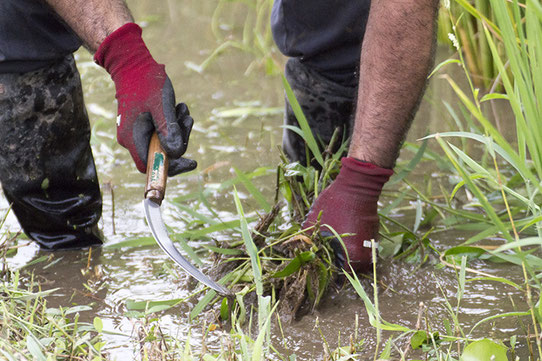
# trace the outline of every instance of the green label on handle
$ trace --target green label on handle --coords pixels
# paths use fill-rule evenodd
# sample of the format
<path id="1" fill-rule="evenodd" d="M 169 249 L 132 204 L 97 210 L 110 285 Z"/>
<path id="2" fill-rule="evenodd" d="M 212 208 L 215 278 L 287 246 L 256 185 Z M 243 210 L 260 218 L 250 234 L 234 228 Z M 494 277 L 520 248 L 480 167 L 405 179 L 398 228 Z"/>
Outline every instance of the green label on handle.
<path id="1" fill-rule="evenodd" d="M 164 157 L 162 153 L 156 152 L 155 153 L 154 161 L 152 167 L 151 182 L 155 182 L 160 180 L 160 170 L 164 165 Z"/>

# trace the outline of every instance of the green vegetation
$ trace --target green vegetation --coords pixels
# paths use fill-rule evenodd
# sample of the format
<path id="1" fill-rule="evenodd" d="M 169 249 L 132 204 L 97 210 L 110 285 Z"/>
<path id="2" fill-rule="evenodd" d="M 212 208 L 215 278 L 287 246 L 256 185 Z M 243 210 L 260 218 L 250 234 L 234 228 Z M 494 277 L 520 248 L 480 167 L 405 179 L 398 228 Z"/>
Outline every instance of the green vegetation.
<path id="1" fill-rule="evenodd" d="M 488 29 L 494 36 L 494 40 L 500 57 L 504 52 L 501 30 L 495 22 L 497 17 L 490 0 L 477 0 L 471 1 L 463 0 L 447 1 L 442 1 L 439 17 L 439 29 L 438 38 L 441 43 L 450 44 L 452 49 L 460 52 L 474 84 L 479 87 L 491 88 L 499 86 L 499 71 L 493 58 L 494 54 L 489 45 L 487 38 L 483 35 L 484 29 Z M 520 2 L 519 6 L 526 6 Z M 509 71 L 509 76 L 513 75 Z"/>
<path id="2" fill-rule="evenodd" d="M 21 280 L 19 271 L 4 273 L 0 288 L 1 299 L 0 318 L 1 333 L 0 342 L 0 354 L 4 360 L 54 360 L 60 357 L 70 359 L 104 360 L 103 355 L 100 350 L 105 344 L 94 325 L 79 321 L 79 313 L 93 309 L 88 306 L 80 306 L 53 308 L 47 307 L 47 296 L 55 292 L 55 288 L 41 292 L 39 284 L 32 278 Z"/>
<path id="3" fill-rule="evenodd" d="M 98 321 L 93 325 L 79 320 L 81 313 L 93 309 L 88 306 L 47 307 L 47 297 L 55 293 L 56 289 L 43 290 L 40 284 L 32 275 L 22 271 L 12 271 L 7 268 L 6 257 L 14 253 L 16 247 L 12 243 L 20 234 L 11 234 L 3 229 L 3 225 L 7 215 L 6 213 L 0 223 L 0 257 L 3 261 L 0 276 L 0 360 L 34 360 L 81 359 L 97 361 L 106 359 L 100 350 L 105 344 L 95 326 Z M 47 257 L 35 260 L 42 263 Z"/>
<path id="4" fill-rule="evenodd" d="M 463 245 L 473 245 L 484 239 L 497 237 L 502 240 L 498 249 L 485 251 L 488 255 L 517 265 L 522 268 L 524 276 L 524 289 L 529 308 L 538 356 L 542 354 L 539 333 L 539 308 L 535 305 L 540 296 L 539 274 L 542 264 L 538 252 L 542 244 L 540 203 L 541 177 L 541 132 L 540 101 L 542 94 L 540 86 L 542 52 L 534 45 L 540 41 L 542 34 L 542 8 L 537 1 L 528 1 L 524 4 L 492 0 L 490 4 L 496 25 L 484 20 L 481 24 L 479 38 L 486 42 L 491 52 L 494 67 L 498 72 L 497 81 L 502 82 L 503 93 L 489 93 L 482 96 L 479 89 L 475 88 L 463 57 L 457 62 L 464 68 L 470 86 L 469 93 L 461 89 L 452 78 L 447 79 L 466 110 L 465 115 L 469 130 L 434 135 L 462 181 L 455 188 L 452 195 L 465 186 L 475 198 L 475 210 L 472 215 L 483 215 L 478 222 L 481 231 L 466 241 Z M 491 121 L 493 114 L 487 114 L 483 106 L 485 102 L 492 102 L 499 99 L 508 103 L 515 118 L 515 138 L 503 134 Z M 476 158 L 446 140 L 449 136 L 475 140 L 483 146 L 483 154 Z M 471 13 L 478 18 L 483 18 L 483 10 L 472 9 Z M 499 50 L 499 43 L 504 46 L 504 56 Z"/>
<path id="5" fill-rule="evenodd" d="M 495 19 L 495 15 L 490 4 L 490 0 L 477 0 L 473 3 L 465 0 L 449 1 L 443 1 L 439 15 L 439 32 L 438 37 L 440 42 L 450 44 L 453 49 L 460 51 L 464 59 L 465 64 L 469 71 L 476 86 L 479 86 L 488 88 L 492 86 L 496 76 L 499 72 L 496 68 L 492 58 L 492 54 L 485 36 L 481 36 L 485 25 L 490 27 L 488 28 L 499 36 L 499 30 L 494 23 Z"/>

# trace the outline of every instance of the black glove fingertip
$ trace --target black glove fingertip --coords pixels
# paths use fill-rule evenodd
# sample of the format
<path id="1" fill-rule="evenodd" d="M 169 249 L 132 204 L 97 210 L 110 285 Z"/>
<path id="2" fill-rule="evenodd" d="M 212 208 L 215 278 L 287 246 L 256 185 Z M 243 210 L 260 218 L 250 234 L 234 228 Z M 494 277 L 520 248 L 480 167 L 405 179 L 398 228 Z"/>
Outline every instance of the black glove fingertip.
<path id="1" fill-rule="evenodd" d="M 182 126 L 184 142 L 187 143 L 190 135 L 194 122 L 193 118 L 190 116 L 186 116 L 183 120 Z"/>
<path id="2" fill-rule="evenodd" d="M 190 115 L 189 109 L 187 105 L 184 103 L 180 103 L 176 105 L 176 113 L 178 118 L 182 118 L 181 117 Z"/>
<path id="3" fill-rule="evenodd" d="M 197 166 L 197 161 L 193 160 L 194 159 L 182 158 L 183 162 L 183 166 L 185 170 L 185 171 L 189 171 L 194 170 Z"/>
<path id="4" fill-rule="evenodd" d="M 184 139 L 183 131 L 180 125 L 176 123 L 172 123 L 169 127 L 168 132 L 168 136 L 164 137 L 159 132 L 158 134 L 161 144 L 163 148 L 167 154 L 171 159 L 176 159 L 182 156 L 186 150 L 186 143 Z"/>
<path id="5" fill-rule="evenodd" d="M 180 157 L 182 158 L 171 160 L 170 161 L 170 162 L 168 170 L 168 177 L 172 177 L 176 175 L 194 170 L 197 166 L 197 162 L 194 160 L 186 158 Z"/>
<path id="6" fill-rule="evenodd" d="M 191 130 L 193 126 L 194 122 L 193 118 L 191 116 L 187 115 L 182 120 L 182 126 L 185 130 L 186 132 L 190 133 Z"/>

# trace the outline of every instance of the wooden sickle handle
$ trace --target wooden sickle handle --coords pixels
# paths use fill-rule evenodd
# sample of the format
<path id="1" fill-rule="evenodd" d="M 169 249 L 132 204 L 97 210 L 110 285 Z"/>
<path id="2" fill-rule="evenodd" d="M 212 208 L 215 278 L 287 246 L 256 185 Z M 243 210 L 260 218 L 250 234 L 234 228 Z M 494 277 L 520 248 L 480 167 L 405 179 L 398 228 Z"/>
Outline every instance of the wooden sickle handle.
<path id="1" fill-rule="evenodd" d="M 148 151 L 147 168 L 147 178 L 145 190 L 145 197 L 160 205 L 165 195 L 167 179 L 167 172 L 169 165 L 168 157 L 160 144 L 159 139 L 156 133 L 154 133 L 151 138 Z"/>

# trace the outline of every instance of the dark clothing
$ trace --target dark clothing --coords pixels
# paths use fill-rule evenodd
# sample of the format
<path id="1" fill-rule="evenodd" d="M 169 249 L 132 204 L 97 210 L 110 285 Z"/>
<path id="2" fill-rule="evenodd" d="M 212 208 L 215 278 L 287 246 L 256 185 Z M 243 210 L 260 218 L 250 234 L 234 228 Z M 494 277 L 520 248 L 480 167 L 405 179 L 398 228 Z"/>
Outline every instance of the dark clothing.
<path id="1" fill-rule="evenodd" d="M 359 76 L 358 71 L 361 53 L 361 48 L 370 9 L 370 0 L 275 0 L 271 16 L 271 27 L 275 41 L 280 51 L 290 58 L 286 64 L 285 75 L 322 151 L 327 148 L 336 130 L 338 137 L 333 152 L 344 142 L 348 142 L 353 129 Z M 283 150 L 290 160 L 307 164 L 306 142 L 296 133 L 286 127 L 283 134 Z M 286 101 L 284 123 L 288 126 L 300 127 L 287 98 Z M 317 161 L 311 164 L 318 168 Z"/>
<path id="2" fill-rule="evenodd" d="M 22 73 L 35 70 L 52 64 L 78 49 L 82 45 L 81 41 L 50 7 L 41 0 L 0 0 L 0 73 Z"/>
<path id="3" fill-rule="evenodd" d="M 97 232 L 97 224 L 101 214 L 102 203 L 96 171 L 90 145 L 90 127 L 84 104 L 79 74 L 71 54 L 52 65 L 36 71 L 24 73 L 0 74 L 0 181 L 7 199 L 26 234 L 45 248 L 52 249 L 71 247 L 84 247 L 103 243 Z"/>
<path id="4" fill-rule="evenodd" d="M 343 143 L 352 133 L 354 122 L 354 112 L 357 96 L 357 87 L 347 87 L 326 78 L 313 69 L 303 64 L 296 58 L 290 58 L 286 64 L 285 71 L 285 76 L 308 122 L 312 132 L 322 152 L 327 148 L 333 137 L 335 131 L 338 131 L 336 141 L 329 150 L 335 154 Z M 283 133 L 282 147 L 289 160 L 298 162 L 304 165 L 307 164 L 306 146 L 303 138 L 285 126 Z M 285 125 L 299 127 L 296 117 L 290 105 L 286 99 L 285 118 L 284 116 Z M 310 163 L 317 169 L 322 169 L 317 161 Z"/>
<path id="5" fill-rule="evenodd" d="M 43 0 L 0 0 L 0 182 L 13 211 L 25 233 L 43 248 L 50 249 L 85 247 L 103 243 L 97 225 L 101 215 L 102 203 L 96 171 L 90 145 L 90 127 L 84 103 L 79 74 L 76 68 L 72 53 L 80 47 L 81 41 L 73 32 Z"/>
<path id="6" fill-rule="evenodd" d="M 286 56 L 297 58 L 304 64 L 314 69 L 329 78 L 341 83 L 346 86 L 357 86 L 351 82 L 352 76 L 358 69 L 362 42 L 368 17 L 370 5 L 370 0 L 275 0 L 271 16 L 271 25 L 274 38 L 279 50 Z"/>

